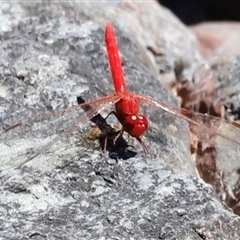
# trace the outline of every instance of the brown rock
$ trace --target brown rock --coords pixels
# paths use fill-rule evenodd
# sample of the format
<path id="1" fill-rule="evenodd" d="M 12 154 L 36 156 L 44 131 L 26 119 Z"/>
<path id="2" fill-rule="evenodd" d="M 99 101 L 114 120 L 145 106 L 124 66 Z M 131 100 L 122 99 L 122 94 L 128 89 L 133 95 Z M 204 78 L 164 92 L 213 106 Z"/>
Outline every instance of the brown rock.
<path id="1" fill-rule="evenodd" d="M 239 43 L 240 35 L 240 23 L 234 22 L 221 22 L 211 23 L 211 22 L 199 24 L 189 28 L 196 34 L 198 41 L 198 46 L 199 50 L 203 57 L 207 58 L 220 57 L 226 57 L 239 54 L 240 52 L 240 47 Z"/>

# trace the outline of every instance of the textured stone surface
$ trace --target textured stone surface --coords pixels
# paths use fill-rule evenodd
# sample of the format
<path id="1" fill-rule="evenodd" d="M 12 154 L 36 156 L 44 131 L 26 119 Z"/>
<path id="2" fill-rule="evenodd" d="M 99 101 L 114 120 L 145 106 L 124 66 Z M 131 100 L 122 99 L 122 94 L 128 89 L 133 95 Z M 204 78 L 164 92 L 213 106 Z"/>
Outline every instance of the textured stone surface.
<path id="1" fill-rule="evenodd" d="M 92 152 L 91 159 L 87 156 L 83 158 L 80 153 L 75 161 L 52 171 L 47 174 L 42 175 L 37 172 L 33 172 L 26 168 L 21 170 L 18 175 L 1 178 L 2 188 L 4 183 L 4 194 L 1 194 L 1 236 L 8 236 L 7 239 L 25 239 L 30 237 L 34 239 L 55 239 L 59 238 L 66 239 L 98 239 L 102 238 L 115 239 L 239 239 L 238 225 L 240 220 L 221 203 L 211 188 L 196 178 L 192 178 L 185 174 L 176 173 L 163 163 L 155 159 L 138 157 L 117 164 L 109 160 L 98 152 Z"/>
<path id="2" fill-rule="evenodd" d="M 230 57 L 233 55 L 239 55 L 240 51 L 239 45 L 238 43 L 240 26 L 238 22 L 209 22 L 205 23 L 199 24 L 190 28 L 196 34 L 198 41 L 198 47 L 201 54 L 203 56 L 206 58 L 220 57 L 223 58 Z"/>
<path id="3" fill-rule="evenodd" d="M 109 158 L 108 154 L 97 150 L 95 144 L 88 140 L 89 124 L 84 124 L 68 138 L 63 138 L 48 150 L 33 159 L 21 167 L 1 171 L 0 176 L 0 235 L 2 239 L 179 239 L 240 239 L 239 223 L 240 219 L 220 201 L 209 185 L 190 175 L 196 175 L 190 154 L 187 124 L 183 121 L 148 105 L 141 110 L 150 117 L 150 128 L 144 139 L 152 155 L 146 157 L 138 143 L 130 140 L 138 155 L 125 161 L 121 160 L 117 161 Z M 104 23 L 115 16 L 110 10 L 113 5 L 85 3 L 81 5 L 75 3 L 49 4 L 15 2 L 14 4 L 3 3 L 0 7 L 1 11 L 0 32 L 1 41 L 0 50 L 0 122 L 3 127 L 52 110 L 69 107 L 76 103 L 76 97 L 80 95 L 86 100 L 90 100 L 113 92 L 104 44 Z M 28 126 L 18 128 L 0 136 L 0 146 L 1 170 L 4 165 L 24 160 L 32 152 L 50 141 L 56 134 L 60 134 L 81 117 L 82 123 L 87 123 L 82 111 L 79 111 Z M 133 33 L 121 30 L 124 22 L 115 21 L 116 30 L 126 75 L 127 84 L 132 91 L 161 100 L 173 105 L 177 102 L 167 90 L 163 88 L 143 60 L 143 51 L 132 37 Z M 106 109 L 103 114 L 109 113 L 110 109 Z M 124 16 L 132 15 L 126 12 Z M 174 74 L 172 67 L 169 71 Z M 95 104 L 95 108 L 102 107 Z"/>
<path id="4" fill-rule="evenodd" d="M 44 21 L 50 13 L 44 11 L 46 5 L 31 5 L 22 9 L 33 14 L 32 18 L 26 18 L 22 28 L 25 44 L 22 43 L 20 32 L 15 33 L 18 37 L 4 41 L 1 52 L 7 56 L 6 60 L 2 59 L 2 87 L 5 92 L 6 96 L 2 102 L 4 125 L 12 125 L 29 117 L 35 116 L 48 110 L 68 107 L 76 103 L 76 98 L 80 95 L 86 100 L 92 100 L 96 98 L 113 92 L 105 50 L 103 26 L 93 21 L 84 21 L 80 24 L 77 20 L 81 17 L 81 8 L 76 8 L 76 16 L 72 16 L 72 7 L 66 4 L 60 6 L 53 3 L 51 13 L 51 20 Z M 153 154 L 160 155 L 174 166 L 178 165 L 179 169 L 187 169 L 194 175 L 194 170 L 191 165 L 188 148 L 187 125 L 180 120 L 153 107 L 149 106 L 142 110 L 149 118 L 152 123 L 146 137 L 153 143 L 149 145 Z M 23 145 L 25 151 L 31 150 L 53 139 L 56 133 L 61 133 L 69 126 L 78 122 L 83 113 L 79 111 L 66 114 L 62 118 L 57 117 L 52 120 L 38 123 L 11 131 L 3 136 L 4 140 L 11 141 L 12 148 L 16 144 L 15 150 L 20 151 Z M 177 102 L 158 82 L 142 64 L 136 69 L 137 59 L 133 63 L 126 53 L 131 52 L 132 57 L 135 49 L 132 43 L 128 37 L 121 36 L 121 32 L 117 31 L 119 44 L 124 61 L 127 83 L 131 91 L 174 104 Z M 171 137 L 173 130 L 176 137 L 186 135 L 182 139 Z M 161 120 L 164 125 L 159 126 L 159 114 L 161 114 Z M 155 145 L 162 145 L 165 149 L 160 150 Z M 79 134 L 79 141 L 85 141 L 81 138 L 83 134 Z M 92 105 L 96 108 L 101 108 L 98 104 Z M 30 25 L 33 17 L 35 19 L 34 24 Z M 86 116 L 82 123 L 87 122 Z M 135 146 L 141 151 L 140 145 Z M 61 11 L 66 12 L 63 17 Z M 43 10 L 42 16 L 38 14 Z M 11 42 L 15 40 L 15 45 Z M 13 47 L 17 45 L 17 50 Z"/>

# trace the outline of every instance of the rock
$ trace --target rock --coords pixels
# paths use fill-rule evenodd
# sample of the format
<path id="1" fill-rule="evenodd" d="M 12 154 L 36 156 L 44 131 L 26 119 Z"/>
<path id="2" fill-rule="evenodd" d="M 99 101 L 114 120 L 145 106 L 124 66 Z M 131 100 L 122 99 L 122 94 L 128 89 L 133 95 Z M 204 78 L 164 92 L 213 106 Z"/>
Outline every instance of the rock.
<path id="1" fill-rule="evenodd" d="M 193 26 L 191 29 L 196 35 L 198 40 L 198 47 L 200 52 L 202 56 L 209 59 L 219 57 L 223 58 L 230 57 L 234 55 L 238 55 L 240 53 L 240 49 L 238 43 L 240 26 L 238 22 L 222 22 L 220 23 L 208 22 Z"/>
<path id="2" fill-rule="evenodd" d="M 84 153 L 79 153 L 72 162 L 53 170 L 46 175 L 39 174 L 26 167 L 19 170 L 19 177 L 16 173 L 8 177 L 0 177 L 5 189 L 1 195 L 1 237 L 7 236 L 8 239 L 16 239 L 16 235 L 20 239 L 28 238 L 39 239 L 45 238 L 82 239 L 99 239 L 103 238 L 128 239 L 215 239 L 216 234 L 219 239 L 239 239 L 239 233 L 238 226 L 240 222 L 239 218 L 223 205 L 211 188 L 200 180 L 183 173 L 175 172 L 165 164 L 156 159 L 141 157 L 133 158 L 120 164 L 111 161 L 99 152 L 91 152 L 91 159 L 87 154 L 89 150 Z M 21 174 L 22 178 L 18 179 Z"/>
<path id="3" fill-rule="evenodd" d="M 77 96 L 81 96 L 84 100 L 89 101 L 113 92 L 104 43 L 104 24 L 116 16 L 108 9 L 113 5 L 86 3 L 38 3 L 16 2 L 12 4 L 6 3 L 1 4 L 1 11 L 0 80 L 1 109 L 0 114 L 1 127 L 5 128 L 29 118 L 35 119 L 40 114 L 45 113 L 39 121 L 16 128 L 0 136 L 1 181 L 0 214 L 1 228 L 0 235 L 2 239 L 40 239 L 44 238 L 83 239 L 103 239 L 107 238 L 126 239 L 203 239 L 240 239 L 239 218 L 221 202 L 211 187 L 196 177 L 195 166 L 191 160 L 189 132 L 187 123 L 180 119 L 151 106 L 143 107 L 142 112 L 150 117 L 150 128 L 144 139 L 152 156 L 145 156 L 139 144 L 131 140 L 129 144 L 133 145 L 137 155 L 124 161 L 120 159 L 116 162 L 107 155 L 96 149 L 95 143 L 88 139 L 89 127 L 88 119 L 79 106 L 77 112 L 60 112 L 56 110 L 70 107 L 77 103 Z M 124 21 L 129 21 L 131 14 L 131 5 L 139 9 L 139 4 L 125 4 L 120 2 L 118 6 L 129 6 L 129 13 L 125 12 L 120 20 L 114 22 L 128 86 L 131 91 L 177 106 L 177 100 L 165 89 L 160 84 L 154 71 L 150 71 L 142 56 L 149 56 L 136 43 L 133 32 L 123 29 L 123 19 L 128 16 Z M 171 50 L 170 59 L 189 62 L 190 57 L 185 59 L 183 52 L 177 54 L 173 47 L 166 48 L 165 54 Z M 79 120 L 81 124 L 80 129 L 67 137 L 60 135 L 72 124 L 79 125 Z M 57 135 L 61 137 L 48 149 L 42 148 Z M 34 158 L 19 167 L 13 167 L 30 157 L 33 151 Z M 55 110 L 55 116 L 49 120 L 49 110 Z M 91 104 L 93 108 L 102 109 L 102 104 Z M 194 59 L 194 48 L 190 48 L 190 56 Z M 102 114 L 106 115 L 111 110 L 106 107 Z M 173 67 L 168 71 L 174 75 Z M 121 15 L 115 7 L 115 13 Z M 163 8 L 158 11 L 164 13 Z M 186 40 L 186 45 L 191 46 Z"/>
<path id="4" fill-rule="evenodd" d="M 21 30 L 24 34 L 25 44 L 20 44 L 20 32 L 14 33 L 19 37 L 12 39 L 19 49 L 8 48 L 9 42 L 5 41 L 2 47 L 2 51 L 8 58 L 2 58 L 2 71 L 5 77 L 2 85 L 6 95 L 2 104 L 3 112 L 2 119 L 4 119 L 3 124 L 7 127 L 30 118 L 39 120 L 46 119 L 30 126 L 26 125 L 22 128 L 17 128 L 3 135 L 4 140 L 10 141 L 11 151 L 16 150 L 16 152 L 10 154 L 16 158 L 19 150 L 24 150 L 24 155 L 49 142 L 58 134 L 62 133 L 69 126 L 87 122 L 88 118 L 80 111 L 71 112 L 61 117 L 63 112 L 55 113 L 56 117 L 49 121 L 47 112 L 43 117 L 38 118 L 37 115 L 44 113 L 48 110 L 54 110 L 71 106 L 77 102 L 77 96 L 81 95 L 83 99 L 89 101 L 113 92 L 113 88 L 110 78 L 105 50 L 103 26 L 93 21 L 87 21 L 80 24 L 76 22 L 81 15 L 78 11 L 83 11 L 80 7 L 76 12 L 77 16 L 72 16 L 72 5 L 65 4 L 58 6 L 52 4 L 52 21 L 43 22 L 47 15 L 44 10 L 46 8 L 45 4 L 32 5 L 23 8 L 23 12 L 28 11 L 34 16 L 24 21 Z M 147 116 L 151 116 L 152 127 L 146 136 L 153 143 L 148 145 L 153 148 L 152 153 L 160 155 L 172 165 L 185 170 L 194 175 L 195 173 L 194 167 L 190 160 L 188 135 L 180 140 L 176 137 L 183 136 L 188 131 L 186 123 L 171 115 L 162 113 L 162 120 L 167 125 L 159 130 L 159 112 L 153 107 L 143 108 L 143 113 Z M 131 60 L 134 55 L 134 49 L 133 44 L 127 36 L 121 36 L 121 32 L 117 30 L 118 41 L 123 55 L 123 61 L 125 66 L 125 75 L 130 90 L 157 99 L 176 104 L 176 100 L 167 92 L 143 65 L 139 62 L 139 68 L 136 70 L 137 59 L 133 63 Z M 3 154 L 8 166 L 9 154 L 8 149 Z M 85 135 L 81 133 L 78 141 L 83 144 L 87 137 L 80 138 Z M 91 104 L 96 109 L 102 109 L 102 104 Z M 159 144 L 167 148 L 160 151 Z M 32 18 L 36 20 L 31 28 Z M 17 162 L 25 161 L 23 156 Z M 67 144 L 68 152 L 72 148 Z M 175 131 L 175 137 L 170 136 Z M 61 11 L 66 12 L 63 17 Z M 42 16 L 38 14 L 43 11 Z M 48 29 L 53 26 L 52 31 Z M 127 52 L 131 53 L 129 58 Z M 15 56 L 18 49 L 18 56 Z M 172 153 L 169 159 L 169 152 Z M 37 7 L 39 12 L 35 12 Z M 140 82 L 142 86 L 138 88 Z M 5 73 L 6 68 L 9 72 Z"/>
<path id="5" fill-rule="evenodd" d="M 182 99 L 182 107 L 223 118 L 231 121 L 239 121 L 239 55 L 236 41 L 238 33 L 239 23 L 204 23 L 191 28 L 197 35 L 199 42 L 198 48 L 203 57 L 202 61 L 192 66 L 191 74 L 187 77 L 182 76 L 179 93 Z M 235 157 L 239 155 L 239 145 L 226 141 L 222 138 L 217 140 L 217 144 L 209 144 L 209 141 L 203 141 L 204 148 L 201 146 L 197 147 L 196 165 L 200 175 L 204 180 L 212 185 L 214 189 L 225 203 L 233 209 L 235 213 L 239 214 L 240 210 L 239 205 L 239 190 L 240 186 L 239 175 L 239 157 Z M 226 125 L 215 120 L 219 125 L 219 131 L 238 141 L 240 138 L 239 125 L 234 123 L 238 127 L 236 128 L 230 125 Z"/>

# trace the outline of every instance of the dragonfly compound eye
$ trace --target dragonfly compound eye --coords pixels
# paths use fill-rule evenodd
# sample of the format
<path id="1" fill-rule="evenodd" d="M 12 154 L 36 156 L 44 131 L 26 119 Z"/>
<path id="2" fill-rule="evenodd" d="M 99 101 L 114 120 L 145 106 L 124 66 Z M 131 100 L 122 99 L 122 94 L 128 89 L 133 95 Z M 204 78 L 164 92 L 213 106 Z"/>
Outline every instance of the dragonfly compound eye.
<path id="1" fill-rule="evenodd" d="M 148 121 L 146 117 L 142 115 L 137 116 L 135 115 L 127 115 L 125 118 L 123 124 L 122 122 L 123 128 L 123 130 L 127 132 L 128 133 L 133 137 L 139 137 L 147 130 L 148 126 Z"/>

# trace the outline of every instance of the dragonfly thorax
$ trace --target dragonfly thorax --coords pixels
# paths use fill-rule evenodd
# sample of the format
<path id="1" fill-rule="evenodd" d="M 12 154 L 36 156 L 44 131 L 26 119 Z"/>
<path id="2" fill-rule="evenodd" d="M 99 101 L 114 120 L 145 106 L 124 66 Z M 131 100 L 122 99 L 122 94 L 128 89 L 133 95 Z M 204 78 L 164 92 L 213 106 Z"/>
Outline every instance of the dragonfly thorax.
<path id="1" fill-rule="evenodd" d="M 127 115 L 126 115 L 123 122 L 122 121 L 123 130 L 127 132 L 127 133 L 133 137 L 139 138 L 137 137 L 139 137 L 147 130 L 148 126 L 148 121 L 146 117 L 142 115 L 138 115 L 138 116 L 130 114 L 129 114 Z"/>

